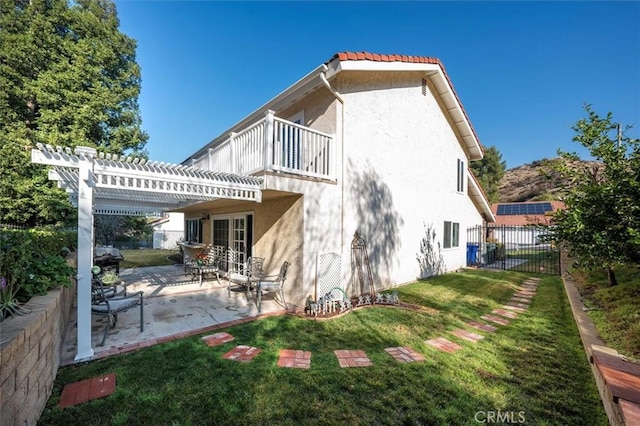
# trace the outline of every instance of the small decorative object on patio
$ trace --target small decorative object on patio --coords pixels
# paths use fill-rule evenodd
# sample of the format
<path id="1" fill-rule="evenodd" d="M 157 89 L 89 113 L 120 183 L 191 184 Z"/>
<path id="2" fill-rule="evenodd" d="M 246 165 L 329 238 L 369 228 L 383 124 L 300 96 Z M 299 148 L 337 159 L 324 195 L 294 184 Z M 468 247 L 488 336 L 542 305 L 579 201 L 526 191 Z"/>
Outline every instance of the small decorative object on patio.
<path id="1" fill-rule="evenodd" d="M 119 280 L 119 276 L 117 274 L 113 272 L 107 271 L 100 277 L 101 281 L 103 284 L 108 286 L 116 284 Z"/>
<path id="2" fill-rule="evenodd" d="M 207 253 L 203 252 L 199 252 L 195 257 L 195 261 L 197 266 L 203 266 L 207 261 L 208 256 Z"/>
<path id="3" fill-rule="evenodd" d="M 352 302 L 341 288 L 336 287 L 332 289 L 323 296 L 319 298 L 317 302 L 315 302 L 309 297 L 307 300 L 307 305 L 306 310 L 309 315 L 318 316 L 318 315 L 337 314 L 352 310 Z"/>

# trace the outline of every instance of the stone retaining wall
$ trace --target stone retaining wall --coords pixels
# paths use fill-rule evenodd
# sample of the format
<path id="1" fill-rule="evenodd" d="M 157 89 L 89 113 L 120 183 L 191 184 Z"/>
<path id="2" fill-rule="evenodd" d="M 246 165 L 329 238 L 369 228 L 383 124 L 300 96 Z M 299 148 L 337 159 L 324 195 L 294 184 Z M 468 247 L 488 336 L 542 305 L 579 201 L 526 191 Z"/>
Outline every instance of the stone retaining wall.
<path id="1" fill-rule="evenodd" d="M 6 319 L 0 323 L 0 426 L 19 425 L 35 425 L 50 396 L 60 363 L 60 352 L 75 295 L 75 286 L 51 290 L 47 295 L 33 297 L 25 306 L 28 314 Z"/>

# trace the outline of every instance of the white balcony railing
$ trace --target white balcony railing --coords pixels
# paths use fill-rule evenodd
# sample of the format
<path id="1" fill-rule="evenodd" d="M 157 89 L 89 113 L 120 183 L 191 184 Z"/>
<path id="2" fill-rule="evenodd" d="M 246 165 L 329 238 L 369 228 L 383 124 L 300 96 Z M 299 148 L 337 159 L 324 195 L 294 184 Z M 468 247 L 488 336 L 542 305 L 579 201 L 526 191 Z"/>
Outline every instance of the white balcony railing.
<path id="1" fill-rule="evenodd" d="M 332 136 L 274 116 L 272 111 L 267 111 L 265 118 L 236 133 L 231 133 L 227 139 L 204 155 L 191 161 L 193 166 L 221 172 L 244 174 L 252 174 L 264 171 L 278 171 L 313 177 L 333 179 L 333 165 L 332 156 L 335 149 Z"/>

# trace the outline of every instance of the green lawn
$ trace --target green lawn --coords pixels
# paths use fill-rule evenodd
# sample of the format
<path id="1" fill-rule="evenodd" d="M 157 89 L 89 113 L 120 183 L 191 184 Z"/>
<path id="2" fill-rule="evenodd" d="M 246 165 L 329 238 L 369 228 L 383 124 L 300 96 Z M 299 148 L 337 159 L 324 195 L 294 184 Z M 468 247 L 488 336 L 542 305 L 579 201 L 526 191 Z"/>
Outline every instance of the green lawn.
<path id="1" fill-rule="evenodd" d="M 152 266 L 172 265 L 174 262 L 168 258 L 172 255 L 174 256 L 180 253 L 179 250 L 140 249 L 138 250 L 122 250 L 121 252 L 124 258 L 124 261 L 122 261 L 120 267 L 125 268 Z"/>
<path id="2" fill-rule="evenodd" d="M 559 252 L 555 250 L 549 250 L 539 249 L 535 249 L 523 250 L 514 250 L 508 252 L 509 257 L 526 260 L 526 262 L 512 268 L 514 271 L 523 272 L 535 273 L 539 272 L 541 267 L 543 267 L 546 274 L 559 274 L 560 269 Z"/>
<path id="3" fill-rule="evenodd" d="M 446 333 L 502 305 L 511 298 L 517 285 L 526 279 L 526 274 L 507 272 L 468 271 L 446 275 L 403 287 L 398 290 L 401 301 L 425 307 L 419 311 L 378 307 L 362 309 L 334 320 L 316 321 L 290 316 L 273 317 L 224 329 L 236 337 L 235 341 L 213 348 L 208 347 L 196 336 L 80 365 L 60 368 L 50 400 L 39 422 L 44 425 L 77 424 L 225 424 L 409 424 L 472 425 L 486 418 L 486 412 L 509 412 L 517 421 L 523 415 L 528 425 L 604 425 L 608 424 L 560 279 L 552 276 L 539 275 L 542 280 L 531 307 L 512 322 L 478 343 L 465 343 Z M 112 372 L 116 374 L 117 389 L 111 396 L 63 410 L 56 407 L 64 384 Z M 279 349 L 301 349 L 313 352 L 310 370 L 280 368 L 276 366 Z M 360 349 L 365 351 L 373 363 L 373 367 L 340 369 L 333 351 L 338 349 Z M 222 359 L 222 355 L 238 344 L 256 346 L 263 350 L 252 362 L 246 364 Z M 383 350 L 394 346 L 410 346 L 427 357 L 425 362 L 400 364 Z M 425 340 L 445 336 L 465 347 L 454 354 L 443 353 L 425 344 Z"/>

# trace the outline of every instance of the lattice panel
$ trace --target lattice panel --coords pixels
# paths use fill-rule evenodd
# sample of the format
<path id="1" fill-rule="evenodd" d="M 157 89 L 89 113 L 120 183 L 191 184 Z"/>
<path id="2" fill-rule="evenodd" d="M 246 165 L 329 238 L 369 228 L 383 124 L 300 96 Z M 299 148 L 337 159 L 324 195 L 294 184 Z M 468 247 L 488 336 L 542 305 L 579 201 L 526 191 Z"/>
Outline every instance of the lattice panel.
<path id="1" fill-rule="evenodd" d="M 316 300 L 330 291 L 335 288 L 345 289 L 342 284 L 341 269 L 341 256 L 337 253 L 325 253 L 318 256 L 317 284 L 316 289 Z"/>

